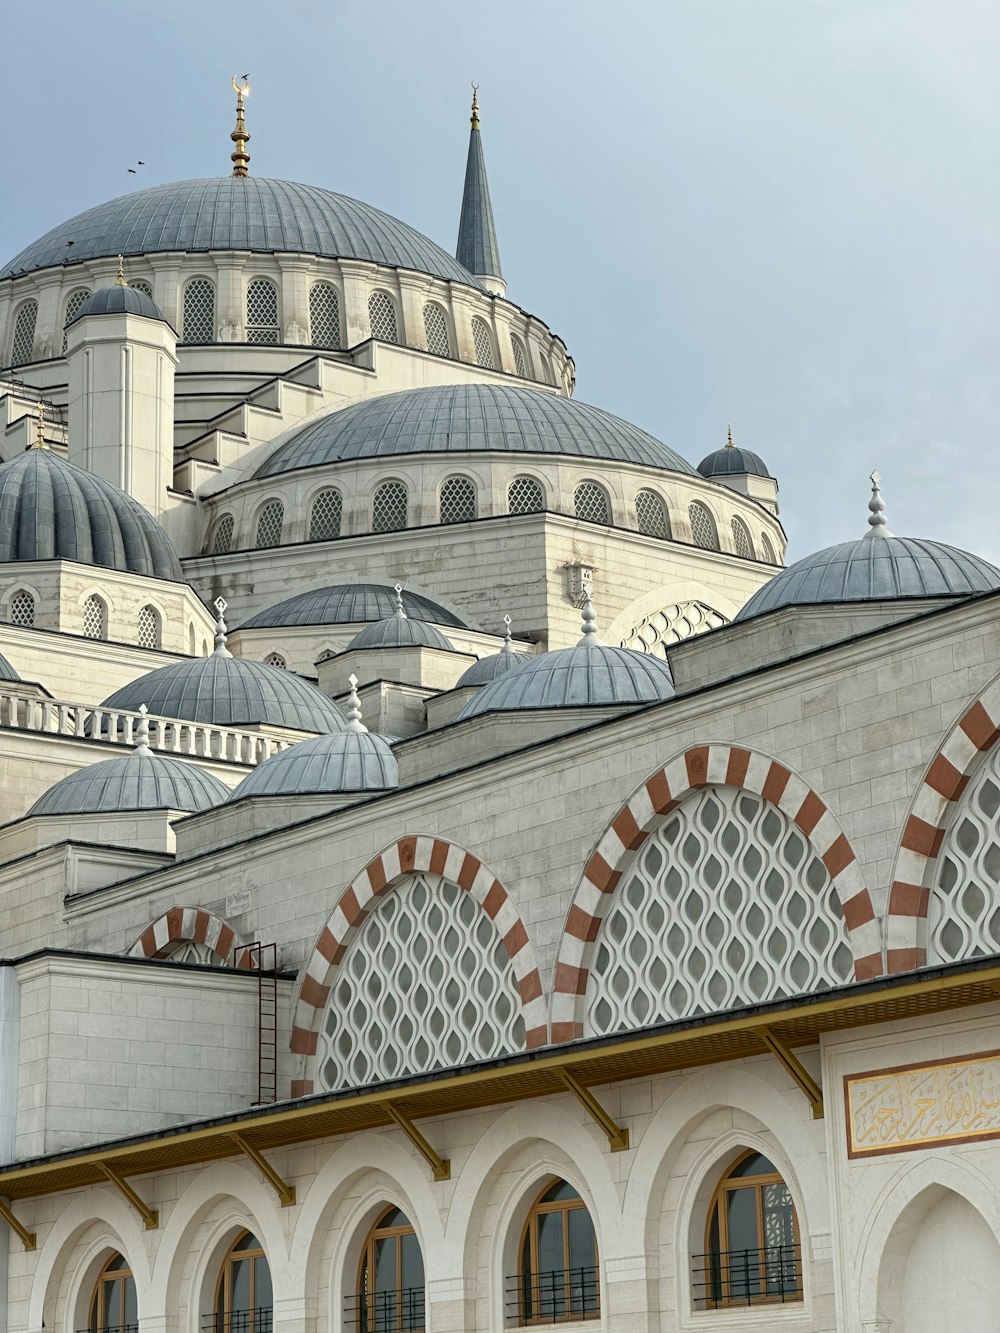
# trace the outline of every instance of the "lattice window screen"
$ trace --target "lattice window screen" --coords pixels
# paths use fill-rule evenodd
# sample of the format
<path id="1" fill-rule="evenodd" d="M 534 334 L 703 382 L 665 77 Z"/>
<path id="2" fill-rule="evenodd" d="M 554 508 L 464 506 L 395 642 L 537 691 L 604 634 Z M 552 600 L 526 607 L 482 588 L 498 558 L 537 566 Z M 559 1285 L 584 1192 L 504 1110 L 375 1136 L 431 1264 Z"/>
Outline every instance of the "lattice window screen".
<path id="1" fill-rule="evenodd" d="M 213 535 L 212 548 L 212 554 L 218 554 L 226 553 L 231 550 L 234 536 L 234 519 L 232 514 L 226 514 L 219 519 Z"/>
<path id="2" fill-rule="evenodd" d="M 606 492 L 597 482 L 585 481 L 578 485 L 574 493 L 574 506 L 576 516 L 581 519 L 610 525 L 611 519 L 610 503 Z"/>
<path id="3" fill-rule="evenodd" d="M 441 356 L 450 357 L 452 354 L 446 313 L 442 307 L 436 303 L 430 302 L 423 306 L 423 319 L 428 351 Z"/>
<path id="4" fill-rule="evenodd" d="M 473 340 L 477 364 L 481 367 L 491 369 L 495 368 L 495 364 L 492 339 L 489 327 L 481 317 L 473 316 L 472 325 Z"/>
<path id="5" fill-rule="evenodd" d="M 26 627 L 33 627 L 35 623 L 35 598 L 25 590 L 19 590 L 12 594 L 9 603 L 9 620 L 11 624 Z"/>
<path id="6" fill-rule="evenodd" d="M 37 301 L 30 300 L 23 303 L 19 308 L 16 316 L 11 355 L 11 366 L 18 366 L 31 362 L 38 309 Z"/>
<path id="7" fill-rule="evenodd" d="M 309 296 L 311 340 L 313 345 L 320 348 L 337 349 L 341 348 L 341 324 L 338 292 L 332 284 L 323 282 L 314 284 L 311 288 Z"/>
<path id="8" fill-rule="evenodd" d="M 511 334 L 511 345 L 516 374 L 523 378 L 529 378 L 528 362 L 525 344 L 517 334 Z"/>
<path id="9" fill-rule="evenodd" d="M 369 296 L 368 307 L 372 338 L 391 343 L 398 344 L 399 340 L 395 304 L 387 292 L 376 291 Z"/>
<path id="10" fill-rule="evenodd" d="M 599 933 L 586 998 L 585 1032 L 589 1035 L 619 1031 L 844 984 L 853 975 L 852 955 L 837 893 L 826 869 L 803 835 L 780 810 L 747 791 L 724 787 L 705 789 L 682 803 L 651 835 L 625 871 Z"/>
<path id="11" fill-rule="evenodd" d="M 213 284 L 206 278 L 198 277 L 190 280 L 184 288 L 183 317 L 183 341 L 188 344 L 207 344 L 213 342 L 215 334 L 215 290 Z"/>
<path id="12" fill-rule="evenodd" d="M 287 670 L 287 663 L 284 657 L 277 653 L 271 653 L 264 658 L 264 663 L 269 666 L 282 670 Z"/>
<path id="13" fill-rule="evenodd" d="M 755 557 L 749 532 L 744 523 L 738 518 L 734 517 L 731 521 L 731 527 L 734 545 L 736 553 L 740 558 L 751 559 Z"/>
<path id="14" fill-rule="evenodd" d="M 167 958 L 175 962 L 205 965 L 218 965 L 221 961 L 219 957 L 211 947 L 204 943 L 192 940 L 182 940 L 156 956 L 163 958 Z"/>
<path id="15" fill-rule="evenodd" d="M 403 483 L 398 481 L 388 481 L 379 486 L 373 497 L 372 508 L 372 531 L 377 532 L 386 532 L 404 530 L 407 525 L 407 489 Z"/>
<path id="16" fill-rule="evenodd" d="M 147 280 L 137 279 L 129 282 L 130 288 L 143 293 L 152 299 L 153 293 L 151 284 Z"/>
<path id="17" fill-rule="evenodd" d="M 665 659 L 667 646 L 729 623 L 724 615 L 703 603 L 696 601 L 670 605 L 647 615 L 631 627 L 620 645 L 637 651 L 643 651 Z"/>
<path id="18" fill-rule="evenodd" d="M 508 506 L 510 514 L 541 512 L 544 508 L 544 495 L 541 485 L 535 478 L 523 475 L 514 478 L 508 489 Z"/>
<path id="19" fill-rule="evenodd" d="M 773 564 L 778 563 L 773 546 L 767 534 L 762 532 L 761 537 L 762 558 L 768 563 Z"/>
<path id="20" fill-rule="evenodd" d="M 524 1049 L 524 1031 L 514 971 L 495 925 L 470 894 L 435 875 L 415 875 L 381 897 L 352 940 L 334 978 L 322 1030 L 317 1065 L 320 1085 L 327 1090 L 362 1085 L 498 1057 Z"/>
<path id="21" fill-rule="evenodd" d="M 248 284 L 246 303 L 247 312 L 246 329 L 248 343 L 262 345 L 277 345 L 279 341 L 278 316 L 278 294 L 276 285 L 268 279 L 257 277 Z"/>
<path id="22" fill-rule="evenodd" d="M 257 520 L 255 546 L 259 549 L 277 546 L 280 542 L 282 533 L 284 510 L 283 504 L 278 500 L 270 500 L 262 507 Z"/>
<path id="23" fill-rule="evenodd" d="M 669 520 L 664 502 L 655 492 L 646 489 L 639 491 L 636 497 L 636 506 L 639 530 L 648 535 L 665 538 L 670 536 Z"/>
<path id="24" fill-rule="evenodd" d="M 156 649 L 161 646 L 160 617 L 154 606 L 146 605 L 139 612 L 137 631 L 137 642 L 140 647 Z"/>
<path id="25" fill-rule="evenodd" d="M 946 835 L 939 858 L 938 878 L 928 902 L 928 964 L 1000 953 L 1000 745 L 994 746 L 982 768 L 967 788 Z"/>
<path id="26" fill-rule="evenodd" d="M 339 490 L 333 488 L 320 491 L 312 503 L 309 536 L 313 541 L 333 539 L 341 536 L 342 510 L 342 498 Z"/>
<path id="27" fill-rule="evenodd" d="M 106 608 L 101 598 L 95 595 L 90 595 L 85 601 L 83 611 L 83 633 L 87 638 L 104 640 L 107 636 L 107 621 Z"/>
<path id="28" fill-rule="evenodd" d="M 67 302 L 64 320 L 64 332 L 62 344 L 62 355 L 66 354 L 68 343 L 68 334 L 66 330 L 91 293 L 88 289 L 78 289 L 71 294 Z"/>
<path id="29" fill-rule="evenodd" d="M 718 539 L 714 521 L 706 507 L 697 501 L 689 505 L 688 512 L 694 544 L 700 547 L 708 549 L 718 549 Z"/>
<path id="30" fill-rule="evenodd" d="M 475 485 L 466 477 L 449 477 L 442 485 L 440 493 L 440 522 L 445 524 L 469 521 L 477 518 L 477 499 Z"/>

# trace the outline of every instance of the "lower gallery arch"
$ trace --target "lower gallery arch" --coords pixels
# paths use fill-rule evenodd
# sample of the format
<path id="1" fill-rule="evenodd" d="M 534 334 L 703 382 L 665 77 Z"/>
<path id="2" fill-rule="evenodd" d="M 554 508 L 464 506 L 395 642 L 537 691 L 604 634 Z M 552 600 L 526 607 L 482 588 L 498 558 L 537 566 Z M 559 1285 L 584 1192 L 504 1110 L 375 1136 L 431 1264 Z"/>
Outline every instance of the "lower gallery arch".
<path id="1" fill-rule="evenodd" d="M 251 968 L 253 963 L 249 949 L 238 947 L 236 934 L 232 927 L 221 918 L 203 909 L 174 906 L 145 928 L 128 950 L 128 956 L 143 958 L 170 958 L 176 961 L 198 962 L 217 965 L 232 965 L 238 968 Z"/>
<path id="2" fill-rule="evenodd" d="M 615 892 L 625 873 L 634 868 L 635 854 L 685 800 L 708 788 L 726 788 L 758 798 L 734 813 L 728 825 L 744 827 L 738 834 L 750 853 L 756 833 L 748 828 L 756 819 L 767 837 L 765 806 L 780 812 L 778 836 L 784 837 L 783 853 L 790 857 L 789 831 L 794 831 L 810 856 L 807 878 L 826 881 L 825 920 L 814 914 L 812 925 L 827 936 L 840 926 L 831 917 L 841 915 L 857 981 L 882 975 L 882 960 L 878 922 L 854 852 L 840 826 L 819 795 L 787 767 L 767 755 L 726 743 L 691 747 L 657 771 L 637 789 L 606 828 L 588 862 L 568 912 L 556 965 L 552 998 L 551 1037 L 556 1042 L 582 1037 L 587 1029 L 588 996 L 601 928 L 617 899 Z M 713 979 L 719 981 L 719 998 L 711 996 L 708 982 L 701 997 L 702 1011 L 710 1002 L 721 1008 L 741 997 L 730 997 L 724 980 L 725 970 L 720 964 Z M 842 964 L 827 937 L 823 980 L 829 982 Z M 605 1031 L 630 1026 L 625 1014 L 608 1014 L 599 1019 Z M 790 966 L 805 976 L 816 970 L 805 953 Z M 759 961 L 747 956 L 744 966 L 752 971 Z M 662 960 L 652 957 L 649 965 L 662 971 Z M 664 1014 L 651 1014 L 646 1021 L 661 1021 Z M 802 894 L 802 901 L 809 909 L 809 894 Z M 660 921 L 662 929 L 672 929 L 670 922 Z M 622 911 L 637 910 L 626 902 Z M 705 819 L 722 817 L 717 810 Z"/>
<path id="3" fill-rule="evenodd" d="M 452 886 L 455 895 L 466 895 L 492 924 L 512 971 L 523 1028 L 523 1045 L 529 1049 L 543 1045 L 548 1037 L 541 980 L 528 935 L 514 903 L 499 880 L 480 860 L 459 845 L 431 836 L 409 836 L 398 840 L 376 856 L 344 890 L 319 936 L 300 985 L 291 1035 L 291 1050 L 299 1059 L 300 1076 L 292 1081 L 292 1096 L 308 1095 L 317 1087 L 317 1063 L 322 1027 L 338 968 L 373 914 L 396 888 L 409 892 L 417 877 L 427 877 L 426 888 L 433 894 L 438 886 Z M 336 1064 L 338 1053 L 331 1046 L 328 1057 Z M 460 897 L 451 905 L 461 914 Z M 411 1035 L 418 1043 L 422 1040 L 418 1032 Z M 469 931 L 477 928 L 471 922 L 465 923 Z"/>

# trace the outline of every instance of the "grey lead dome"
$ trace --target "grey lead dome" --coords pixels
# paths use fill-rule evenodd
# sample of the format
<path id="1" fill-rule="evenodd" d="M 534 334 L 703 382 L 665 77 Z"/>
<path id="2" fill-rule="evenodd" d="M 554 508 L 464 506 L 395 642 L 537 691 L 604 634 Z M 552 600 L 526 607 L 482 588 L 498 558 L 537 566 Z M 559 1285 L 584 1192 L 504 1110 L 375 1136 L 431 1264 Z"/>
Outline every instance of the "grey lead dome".
<path id="1" fill-rule="evenodd" d="M 93 292 L 84 302 L 70 323 L 70 325 L 87 316 L 128 314 L 156 320 L 167 323 L 165 316 L 150 296 L 140 290 L 117 283 L 112 286 L 101 288 Z"/>
<path id="2" fill-rule="evenodd" d="M 229 796 L 230 802 L 251 796 L 325 794 L 388 790 L 398 785 L 397 762 L 388 743 L 381 737 L 365 731 L 346 730 L 335 735 L 318 736 L 294 745 L 270 757 L 246 777 Z"/>
<path id="3" fill-rule="evenodd" d="M 229 789 L 220 781 L 196 766 L 140 748 L 127 755 L 93 764 L 61 779 L 39 798 L 28 812 L 28 816 L 126 812 L 145 810 L 170 809 L 198 812 L 220 804 L 229 797 Z"/>
<path id="4" fill-rule="evenodd" d="M 392 615 L 396 607 L 396 594 L 390 586 L 380 584 L 358 583 L 329 586 L 296 595 L 255 614 L 241 624 L 240 629 L 305 625 L 347 624 L 379 621 Z M 467 624 L 453 613 L 429 598 L 404 590 L 402 594 L 403 608 L 409 618 L 460 628 L 468 628 Z"/>

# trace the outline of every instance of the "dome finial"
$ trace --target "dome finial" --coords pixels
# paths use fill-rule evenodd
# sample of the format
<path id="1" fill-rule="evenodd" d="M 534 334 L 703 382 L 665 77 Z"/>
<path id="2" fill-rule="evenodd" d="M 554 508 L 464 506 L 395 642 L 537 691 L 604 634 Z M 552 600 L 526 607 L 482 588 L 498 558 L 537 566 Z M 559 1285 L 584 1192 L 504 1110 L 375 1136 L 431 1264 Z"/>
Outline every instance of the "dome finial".
<path id="1" fill-rule="evenodd" d="M 402 597 L 403 589 L 401 584 L 397 582 L 394 586 L 396 598 L 396 607 L 395 616 L 400 619 L 408 619 L 404 609 Z"/>
<path id="2" fill-rule="evenodd" d="M 881 479 L 879 471 L 875 469 L 870 475 L 872 487 L 872 494 L 868 504 L 870 515 L 868 520 L 869 530 L 865 535 L 870 538 L 877 537 L 888 537 L 893 535 L 888 528 L 885 513 L 886 507 L 879 488 Z"/>
<path id="3" fill-rule="evenodd" d="M 362 722 L 362 712 L 360 699 L 357 691 L 358 677 L 353 673 L 349 676 L 350 692 L 347 707 L 345 711 L 348 718 L 346 730 L 358 733 L 367 733 L 368 729 Z"/>
<path id="4" fill-rule="evenodd" d="M 473 93 L 470 122 L 473 129 L 479 130 L 479 121 L 478 92 L 479 84 L 475 82 L 471 82 Z"/>
<path id="5" fill-rule="evenodd" d="M 124 263 L 124 257 L 122 253 L 118 254 L 118 268 L 116 282 L 118 286 L 123 287 L 127 286 Z"/>
<path id="6" fill-rule="evenodd" d="M 150 754 L 150 731 L 148 717 L 148 707 L 144 702 L 139 708 L 140 717 L 135 726 L 134 733 L 136 744 L 134 754 Z"/>
<path id="7" fill-rule="evenodd" d="M 508 613 L 503 618 L 503 622 L 505 626 L 504 635 L 504 645 L 502 651 L 507 652 L 512 652 L 512 634 L 511 630 L 512 620 Z"/>
<path id="8" fill-rule="evenodd" d="M 236 125 L 230 136 L 236 147 L 231 156 L 234 165 L 232 175 L 236 177 L 244 177 L 248 175 L 249 154 L 245 148 L 251 137 L 245 126 L 244 115 L 244 98 L 250 94 L 249 74 L 244 74 L 240 77 L 242 82 L 238 83 L 235 74 L 232 79 L 232 87 L 237 94 Z"/>
<path id="9" fill-rule="evenodd" d="M 37 406 L 37 412 L 35 426 L 35 438 L 31 447 L 43 450 L 49 449 L 44 437 L 44 406 L 43 401 L 40 396 Z"/>
<path id="10" fill-rule="evenodd" d="M 601 641 L 598 635 L 597 615 L 592 600 L 592 584 L 589 580 L 583 584 L 584 600 L 582 611 L 582 626 L 583 636 L 578 646 L 601 646 Z"/>
<path id="11" fill-rule="evenodd" d="M 214 641 L 214 654 L 224 657 L 233 657 L 226 646 L 227 638 L 227 627 L 224 617 L 224 613 L 228 605 L 225 599 L 220 596 L 215 601 L 213 605 L 217 613 Z"/>
<path id="12" fill-rule="evenodd" d="M 727 439 L 726 448 L 735 448 L 731 422 L 727 428 Z"/>

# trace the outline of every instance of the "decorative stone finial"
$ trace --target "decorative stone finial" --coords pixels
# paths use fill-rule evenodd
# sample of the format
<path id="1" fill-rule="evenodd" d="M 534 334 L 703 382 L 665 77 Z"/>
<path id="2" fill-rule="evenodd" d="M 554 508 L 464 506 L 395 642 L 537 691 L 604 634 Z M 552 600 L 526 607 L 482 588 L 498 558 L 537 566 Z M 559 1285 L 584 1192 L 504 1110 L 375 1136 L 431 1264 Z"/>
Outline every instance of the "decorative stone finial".
<path id="1" fill-rule="evenodd" d="M 395 615 L 397 618 L 404 619 L 408 618 L 403 606 L 402 595 L 403 589 L 401 583 L 394 584 L 394 589 L 396 596 L 396 608 Z"/>
<path id="2" fill-rule="evenodd" d="M 479 84 L 472 81 L 471 86 L 473 90 L 473 94 L 470 120 L 472 128 L 478 130 L 479 126 L 478 91 Z"/>
<path id="3" fill-rule="evenodd" d="M 35 425 L 35 437 L 32 447 L 39 449 L 47 449 L 48 445 L 45 440 L 44 435 L 44 407 L 43 400 L 39 398 L 37 406 L 37 411 Z"/>
<path id="4" fill-rule="evenodd" d="M 148 717 L 148 707 L 144 703 L 139 706 L 139 720 L 135 725 L 133 734 L 136 742 L 134 754 L 150 754 L 150 731 Z"/>
<path id="5" fill-rule="evenodd" d="M 224 613 L 228 605 L 225 599 L 220 596 L 215 601 L 213 605 L 217 613 L 214 641 L 214 654 L 224 657 L 233 657 L 226 646 L 227 638 L 227 627 L 224 617 Z"/>
<path id="6" fill-rule="evenodd" d="M 597 615 L 592 600 L 592 585 L 589 581 L 584 586 L 584 601 L 582 609 L 582 626 L 583 636 L 578 646 L 595 646 L 600 645 L 601 641 L 598 636 Z"/>
<path id="7" fill-rule="evenodd" d="M 502 651 L 507 652 L 512 652 L 512 634 L 511 629 L 512 621 L 509 614 L 503 617 L 503 622 L 505 626 L 504 635 L 504 643 Z"/>
<path id="8" fill-rule="evenodd" d="M 242 83 L 238 83 L 235 74 L 232 79 L 232 87 L 237 94 L 236 125 L 230 136 L 236 147 L 231 156 L 234 177 L 247 177 L 248 167 L 250 156 L 245 147 L 251 137 L 245 126 L 244 115 L 244 98 L 250 94 L 249 74 L 241 75 Z"/>
<path id="9" fill-rule="evenodd" d="M 727 426 L 727 439 L 726 448 L 734 448 L 734 442 L 731 423 Z"/>
<path id="10" fill-rule="evenodd" d="M 870 515 L 868 520 L 869 530 L 865 535 L 870 538 L 877 537 L 887 537 L 893 535 L 888 528 L 885 513 L 886 507 L 879 490 L 881 478 L 879 472 L 876 468 L 870 475 L 872 486 L 872 494 L 868 504 Z"/>
<path id="11" fill-rule="evenodd" d="M 362 712 L 360 700 L 357 690 L 358 678 L 353 672 L 349 677 L 350 691 L 346 713 L 348 720 L 346 729 L 356 733 L 365 733 L 369 730 L 362 723 Z"/>
<path id="12" fill-rule="evenodd" d="M 118 258 L 118 269 L 116 281 L 118 286 L 123 287 L 127 286 L 124 263 L 124 258 L 123 254 L 119 253 Z"/>

